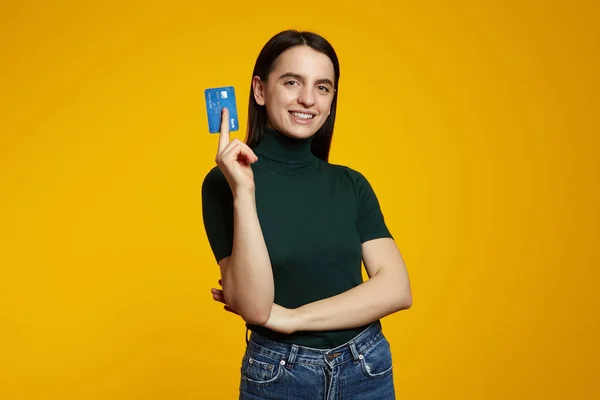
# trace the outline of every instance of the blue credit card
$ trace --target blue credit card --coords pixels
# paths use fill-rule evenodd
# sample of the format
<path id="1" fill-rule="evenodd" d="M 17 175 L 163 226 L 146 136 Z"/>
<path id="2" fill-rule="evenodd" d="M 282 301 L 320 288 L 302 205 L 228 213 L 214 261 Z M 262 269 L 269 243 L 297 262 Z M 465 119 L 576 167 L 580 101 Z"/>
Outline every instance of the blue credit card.
<path id="1" fill-rule="evenodd" d="M 232 86 L 227 87 L 213 88 L 209 88 L 205 90 L 205 98 L 208 118 L 209 130 L 210 133 L 219 133 L 221 124 L 221 112 L 222 108 L 227 108 L 229 112 L 229 127 L 230 131 L 236 131 L 239 129 L 238 116 L 235 97 L 235 92 Z"/>

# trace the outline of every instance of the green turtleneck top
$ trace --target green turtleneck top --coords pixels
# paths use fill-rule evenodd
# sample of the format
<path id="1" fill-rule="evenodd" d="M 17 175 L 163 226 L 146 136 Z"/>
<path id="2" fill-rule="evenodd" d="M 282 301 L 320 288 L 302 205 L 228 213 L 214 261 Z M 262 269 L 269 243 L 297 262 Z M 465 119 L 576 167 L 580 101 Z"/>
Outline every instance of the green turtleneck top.
<path id="1" fill-rule="evenodd" d="M 347 167 L 328 163 L 315 157 L 310 151 L 312 139 L 293 139 L 267 127 L 260 141 L 253 149 L 259 160 L 252 165 L 254 177 L 257 213 L 272 266 L 275 289 L 275 303 L 284 307 L 293 308 L 342 293 L 362 283 L 361 267 L 362 257 L 361 243 L 369 240 L 392 236 L 387 228 L 376 196 L 370 184 L 362 174 Z M 202 187 L 202 209 L 206 234 L 217 262 L 231 254 L 233 242 L 233 195 L 219 167 L 214 167 L 205 177 Z M 301 331 L 288 335 L 276 333 L 264 327 L 247 324 L 248 328 L 273 340 L 316 348 L 331 348 L 347 342 L 367 327 L 332 331 Z"/>

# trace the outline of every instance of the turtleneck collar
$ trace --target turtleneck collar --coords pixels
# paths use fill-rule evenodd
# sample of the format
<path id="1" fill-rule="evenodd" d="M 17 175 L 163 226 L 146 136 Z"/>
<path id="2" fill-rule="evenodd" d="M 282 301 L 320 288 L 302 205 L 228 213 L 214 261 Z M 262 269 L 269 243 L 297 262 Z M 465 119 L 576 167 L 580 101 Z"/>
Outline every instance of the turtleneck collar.
<path id="1" fill-rule="evenodd" d="M 315 156 L 311 153 L 311 147 L 313 136 L 307 139 L 299 139 L 291 138 L 270 127 L 264 126 L 261 137 L 258 144 L 252 149 L 260 158 L 261 156 L 270 160 L 286 164 L 307 164 L 314 160 Z"/>

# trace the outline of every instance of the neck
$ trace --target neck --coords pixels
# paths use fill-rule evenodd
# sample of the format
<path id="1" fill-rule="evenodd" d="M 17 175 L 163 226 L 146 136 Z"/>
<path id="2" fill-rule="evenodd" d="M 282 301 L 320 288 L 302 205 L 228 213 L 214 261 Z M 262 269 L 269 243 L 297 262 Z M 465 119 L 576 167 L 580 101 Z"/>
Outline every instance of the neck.
<path id="1" fill-rule="evenodd" d="M 311 152 L 312 137 L 305 139 L 297 139 L 289 137 L 272 128 L 265 126 L 262 130 L 262 134 L 259 141 L 252 150 L 260 156 L 275 161 L 288 164 L 306 164 L 314 158 Z"/>

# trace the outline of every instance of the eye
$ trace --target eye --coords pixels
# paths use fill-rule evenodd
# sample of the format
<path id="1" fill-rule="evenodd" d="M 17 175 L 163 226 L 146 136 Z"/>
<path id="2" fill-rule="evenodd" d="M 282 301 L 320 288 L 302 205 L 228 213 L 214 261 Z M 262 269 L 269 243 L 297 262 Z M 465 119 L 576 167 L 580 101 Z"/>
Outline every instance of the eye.
<path id="1" fill-rule="evenodd" d="M 317 87 L 319 88 L 318 89 L 323 92 L 330 92 L 329 88 L 327 86 L 321 85 Z"/>
<path id="2" fill-rule="evenodd" d="M 298 82 L 293 80 L 289 80 L 291 81 L 287 81 L 283 84 L 289 86 L 295 86 L 293 85 L 298 84 Z"/>

